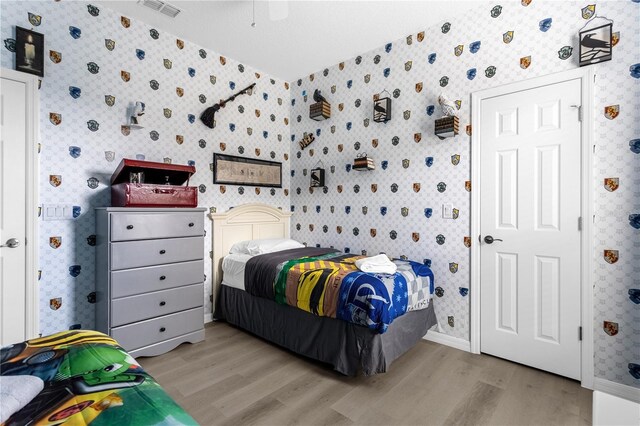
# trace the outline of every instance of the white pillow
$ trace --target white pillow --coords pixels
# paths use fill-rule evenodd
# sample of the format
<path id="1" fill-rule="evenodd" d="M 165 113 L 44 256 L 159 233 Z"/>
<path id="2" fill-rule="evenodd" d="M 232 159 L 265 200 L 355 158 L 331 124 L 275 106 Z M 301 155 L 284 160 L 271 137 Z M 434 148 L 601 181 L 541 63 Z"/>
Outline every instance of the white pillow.
<path id="1" fill-rule="evenodd" d="M 284 239 L 281 238 L 277 239 L 270 239 L 254 240 L 248 247 L 249 254 L 254 255 L 264 254 L 274 252 L 297 248 L 305 247 L 304 245 L 294 240 L 290 239 Z"/>
<path id="2" fill-rule="evenodd" d="M 268 253 L 293 249 L 306 247 L 301 243 L 291 239 L 283 239 L 283 240 L 269 248 L 265 248 L 261 250 L 260 254 Z M 251 251 L 251 246 L 250 249 Z"/>
<path id="3" fill-rule="evenodd" d="M 229 253 L 234 254 L 238 253 L 243 254 L 257 255 L 262 254 L 285 250 L 304 247 L 301 243 L 291 239 L 281 238 L 277 238 L 273 239 L 263 239 L 242 241 L 237 243 L 232 246 Z"/>
<path id="4" fill-rule="evenodd" d="M 248 245 L 253 241 L 251 240 L 246 240 L 233 244 L 229 251 L 230 254 L 249 254 L 248 247 Z"/>

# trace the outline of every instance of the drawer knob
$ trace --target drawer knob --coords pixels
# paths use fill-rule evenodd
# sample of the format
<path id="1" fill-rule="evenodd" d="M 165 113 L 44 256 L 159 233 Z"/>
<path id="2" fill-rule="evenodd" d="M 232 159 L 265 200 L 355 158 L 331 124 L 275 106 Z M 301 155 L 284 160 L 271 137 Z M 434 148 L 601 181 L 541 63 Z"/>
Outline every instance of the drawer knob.
<path id="1" fill-rule="evenodd" d="M 159 255 L 160 254 L 162 255 L 166 253 L 166 250 L 163 249 L 159 251 Z"/>
<path id="2" fill-rule="evenodd" d="M 134 226 L 132 225 L 127 225 L 126 229 L 130 230 L 134 228 Z"/>
<path id="3" fill-rule="evenodd" d="M 161 281 L 166 279 L 166 276 L 165 275 L 161 275 L 163 276 L 159 276 L 161 277 L 159 278 Z"/>
<path id="4" fill-rule="evenodd" d="M 189 227 L 193 227 L 194 225 L 193 221 L 192 223 L 191 221 L 188 225 Z"/>
<path id="5" fill-rule="evenodd" d="M 161 332 L 165 332 L 166 330 L 166 328 L 164 327 L 162 327 L 158 330 Z"/>
<path id="6" fill-rule="evenodd" d="M 165 306 L 166 304 L 166 302 L 164 301 L 162 301 L 158 304 L 161 306 Z"/>

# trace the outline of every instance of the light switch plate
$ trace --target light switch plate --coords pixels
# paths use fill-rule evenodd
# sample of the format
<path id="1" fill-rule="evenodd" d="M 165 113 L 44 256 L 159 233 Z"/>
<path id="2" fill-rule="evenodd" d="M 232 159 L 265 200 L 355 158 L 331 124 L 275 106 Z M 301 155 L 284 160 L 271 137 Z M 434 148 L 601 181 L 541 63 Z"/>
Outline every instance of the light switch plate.
<path id="1" fill-rule="evenodd" d="M 73 219 L 73 205 L 49 204 L 42 204 L 42 216 L 44 221 L 65 220 L 69 220 Z"/>
<path id="2" fill-rule="evenodd" d="M 443 204 L 442 207 L 442 218 L 445 219 L 453 219 L 453 208 L 452 204 Z"/>

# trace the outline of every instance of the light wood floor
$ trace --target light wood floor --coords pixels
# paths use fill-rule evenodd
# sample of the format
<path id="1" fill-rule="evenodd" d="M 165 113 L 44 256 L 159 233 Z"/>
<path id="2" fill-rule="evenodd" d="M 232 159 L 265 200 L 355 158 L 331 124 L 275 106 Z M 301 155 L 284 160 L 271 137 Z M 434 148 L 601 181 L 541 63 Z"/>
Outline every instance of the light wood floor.
<path id="1" fill-rule="evenodd" d="M 375 376 L 351 378 L 339 375 L 323 365 L 298 356 L 224 323 L 216 323 L 207 325 L 205 341 L 196 345 L 185 344 L 162 356 L 137 360 L 201 425 L 465 425 L 591 425 L 591 391 L 581 388 L 577 382 L 487 355 L 474 355 L 424 340 L 392 364 L 389 372 Z"/>

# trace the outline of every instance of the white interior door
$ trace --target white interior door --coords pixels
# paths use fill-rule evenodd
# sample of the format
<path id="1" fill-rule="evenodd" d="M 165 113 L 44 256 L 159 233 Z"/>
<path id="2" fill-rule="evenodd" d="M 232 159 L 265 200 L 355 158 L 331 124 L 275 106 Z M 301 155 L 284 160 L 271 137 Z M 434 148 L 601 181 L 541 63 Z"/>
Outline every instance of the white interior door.
<path id="1" fill-rule="evenodd" d="M 581 102 L 581 83 L 579 78 L 485 99 L 481 101 L 480 206 L 480 277 L 481 329 L 480 348 L 483 352 L 575 379 L 581 376 L 581 345 L 579 335 L 581 319 L 580 248 L 581 180 L 581 126 L 578 107 Z"/>
<path id="2" fill-rule="evenodd" d="M 31 187 L 36 177 L 30 178 L 28 174 L 34 172 L 32 150 L 34 146 L 33 135 L 33 92 L 34 80 L 3 69 L 0 81 L 0 346 L 34 337 L 37 318 L 33 301 L 36 287 L 33 260 L 35 253 L 32 249 L 35 240 L 27 247 L 27 237 L 32 238 L 34 225 L 29 223 L 33 218 L 35 212 L 27 210 L 33 208 L 34 191 Z"/>

